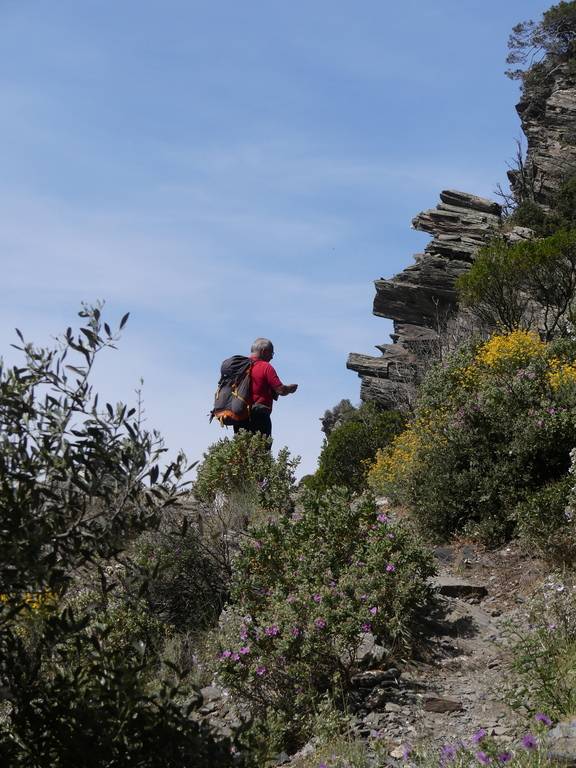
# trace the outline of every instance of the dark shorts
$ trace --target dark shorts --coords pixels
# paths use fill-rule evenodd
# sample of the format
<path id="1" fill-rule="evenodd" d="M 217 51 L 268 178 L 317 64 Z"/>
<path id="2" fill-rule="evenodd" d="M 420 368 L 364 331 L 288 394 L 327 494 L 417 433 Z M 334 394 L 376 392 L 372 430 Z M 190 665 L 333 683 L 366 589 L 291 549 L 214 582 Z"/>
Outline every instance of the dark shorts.
<path id="1" fill-rule="evenodd" d="M 252 433 L 260 433 L 268 437 L 271 437 L 272 428 L 270 412 L 266 409 L 254 409 L 249 420 L 245 421 L 233 426 L 234 432 L 236 435 L 241 428 Z"/>

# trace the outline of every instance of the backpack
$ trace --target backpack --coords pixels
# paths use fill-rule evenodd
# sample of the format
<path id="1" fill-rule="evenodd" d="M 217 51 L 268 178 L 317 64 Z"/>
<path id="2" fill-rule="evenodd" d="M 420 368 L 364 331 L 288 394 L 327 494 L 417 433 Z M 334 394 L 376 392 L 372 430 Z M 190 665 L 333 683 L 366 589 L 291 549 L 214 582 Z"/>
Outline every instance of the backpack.
<path id="1" fill-rule="evenodd" d="M 215 396 L 213 409 L 210 414 L 210 422 L 215 418 L 220 422 L 221 426 L 233 425 L 249 419 L 251 410 L 251 379 L 252 359 L 241 355 L 236 355 L 222 361 L 220 378 Z"/>

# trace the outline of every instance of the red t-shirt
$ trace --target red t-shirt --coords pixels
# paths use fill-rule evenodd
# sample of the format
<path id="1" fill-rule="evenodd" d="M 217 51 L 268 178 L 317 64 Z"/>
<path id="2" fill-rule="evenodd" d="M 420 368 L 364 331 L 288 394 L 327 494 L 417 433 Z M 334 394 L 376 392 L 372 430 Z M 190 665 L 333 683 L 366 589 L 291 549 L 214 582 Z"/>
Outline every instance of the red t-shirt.
<path id="1" fill-rule="evenodd" d="M 253 362 L 251 375 L 252 385 L 252 400 L 253 404 L 262 404 L 272 409 L 274 391 L 283 385 L 274 368 L 271 364 L 263 360 L 258 359 Z"/>

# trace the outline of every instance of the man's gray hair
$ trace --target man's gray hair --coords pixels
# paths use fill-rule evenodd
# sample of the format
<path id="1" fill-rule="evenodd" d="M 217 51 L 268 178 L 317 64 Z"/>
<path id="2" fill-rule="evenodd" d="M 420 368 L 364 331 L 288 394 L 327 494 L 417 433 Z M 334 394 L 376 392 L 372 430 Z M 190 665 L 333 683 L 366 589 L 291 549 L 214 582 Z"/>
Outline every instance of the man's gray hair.
<path id="1" fill-rule="evenodd" d="M 273 343 L 269 339 L 265 338 L 257 338 L 253 343 L 251 349 L 251 353 L 260 353 L 266 350 L 273 349 Z"/>

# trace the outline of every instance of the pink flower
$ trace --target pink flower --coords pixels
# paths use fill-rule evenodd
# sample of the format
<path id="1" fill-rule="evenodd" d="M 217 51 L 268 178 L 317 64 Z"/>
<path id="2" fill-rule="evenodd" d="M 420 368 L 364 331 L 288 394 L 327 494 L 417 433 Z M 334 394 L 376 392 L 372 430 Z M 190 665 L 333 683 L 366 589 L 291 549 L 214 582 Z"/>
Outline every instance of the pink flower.
<path id="1" fill-rule="evenodd" d="M 248 632 L 246 628 L 244 627 L 243 627 L 240 633 L 240 639 L 245 640 L 248 638 Z"/>
<path id="2" fill-rule="evenodd" d="M 220 658 L 229 658 L 232 656 L 232 652 L 229 650 L 225 650 L 220 654 Z"/>
<path id="3" fill-rule="evenodd" d="M 259 676 L 264 676 L 267 672 L 267 668 L 264 666 L 258 666 L 256 669 L 256 674 Z"/>
<path id="4" fill-rule="evenodd" d="M 396 569 L 395 565 L 391 563 L 388 563 L 386 567 L 386 572 L 390 573 L 395 571 Z"/>
<path id="5" fill-rule="evenodd" d="M 250 649 L 248 646 L 244 646 L 239 649 L 239 653 L 242 655 L 245 655 L 250 653 Z"/>
<path id="6" fill-rule="evenodd" d="M 368 622 L 366 622 L 361 625 L 362 632 L 371 632 L 372 628 L 371 624 Z"/>
<path id="7" fill-rule="evenodd" d="M 322 601 L 322 596 L 319 594 L 317 593 L 313 595 L 312 598 L 314 602 L 319 603 Z"/>
<path id="8" fill-rule="evenodd" d="M 375 615 L 378 613 L 378 607 L 374 606 L 369 609 L 370 614 Z"/>
<path id="9" fill-rule="evenodd" d="M 379 522 L 384 524 L 389 522 L 390 518 L 386 515 L 380 512 L 377 516 L 378 523 Z"/>
<path id="10" fill-rule="evenodd" d="M 326 621 L 322 618 L 316 618 L 314 622 L 316 629 L 324 629 L 327 625 Z"/>
<path id="11" fill-rule="evenodd" d="M 301 634 L 301 629 L 298 627 L 294 627 L 291 629 L 291 633 L 294 638 L 299 637 Z"/>
<path id="12" fill-rule="evenodd" d="M 235 652 L 236 653 L 233 653 L 231 657 L 233 661 L 238 661 L 240 660 L 240 656 L 239 653 Z"/>
<path id="13" fill-rule="evenodd" d="M 279 635 L 280 631 L 278 626 L 276 625 L 272 625 L 270 626 L 265 628 L 265 635 L 272 637 Z"/>

